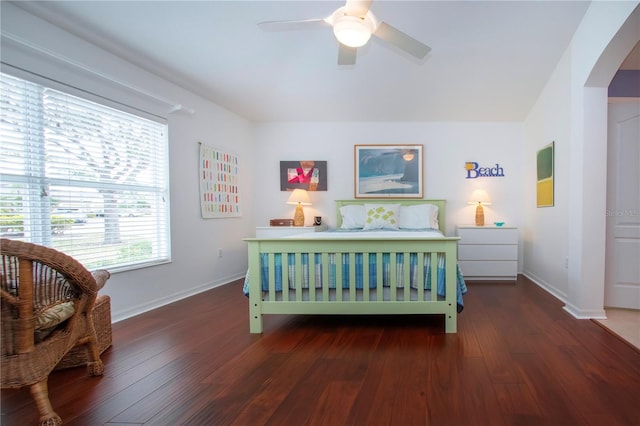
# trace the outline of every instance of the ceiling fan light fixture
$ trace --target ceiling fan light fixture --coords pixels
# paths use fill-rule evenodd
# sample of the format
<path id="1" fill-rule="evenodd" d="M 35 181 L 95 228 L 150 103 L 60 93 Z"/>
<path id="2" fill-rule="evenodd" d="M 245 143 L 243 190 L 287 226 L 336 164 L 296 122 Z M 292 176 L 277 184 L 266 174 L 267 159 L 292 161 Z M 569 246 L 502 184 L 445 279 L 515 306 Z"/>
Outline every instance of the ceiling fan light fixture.
<path id="1" fill-rule="evenodd" d="M 339 7 L 329 16 L 319 19 L 314 19 L 262 22 L 258 24 L 264 31 L 272 31 L 278 28 L 283 30 L 305 28 L 310 28 L 318 26 L 331 26 L 334 34 L 339 43 L 338 48 L 338 65 L 354 65 L 356 61 L 356 55 L 359 47 L 366 45 L 373 35 L 377 38 L 395 47 L 420 60 L 428 54 L 431 48 L 392 26 L 382 21 L 378 21 L 370 9 L 371 4 L 373 0 L 346 0 L 345 6 Z"/>
<path id="2" fill-rule="evenodd" d="M 372 31 L 366 23 L 366 20 L 356 17 L 344 15 L 335 20 L 333 27 L 333 32 L 340 43 L 347 46 L 356 48 L 365 45 L 371 37 Z"/>

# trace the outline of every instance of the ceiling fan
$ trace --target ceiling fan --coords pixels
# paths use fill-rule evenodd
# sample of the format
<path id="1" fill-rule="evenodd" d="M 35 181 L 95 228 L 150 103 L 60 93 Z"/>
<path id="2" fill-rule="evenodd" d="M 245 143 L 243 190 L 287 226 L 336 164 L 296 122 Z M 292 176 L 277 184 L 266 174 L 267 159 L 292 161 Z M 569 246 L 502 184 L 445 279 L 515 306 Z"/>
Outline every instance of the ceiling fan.
<path id="1" fill-rule="evenodd" d="M 365 45 L 373 35 L 393 45 L 419 59 L 424 58 L 431 48 L 388 24 L 378 20 L 369 9 L 373 0 L 347 0 L 345 5 L 339 8 L 326 18 L 301 20 L 271 21 L 258 23 L 259 27 L 265 31 L 293 30 L 331 26 L 335 36 L 339 42 L 338 65 L 355 65 L 357 48 Z"/>

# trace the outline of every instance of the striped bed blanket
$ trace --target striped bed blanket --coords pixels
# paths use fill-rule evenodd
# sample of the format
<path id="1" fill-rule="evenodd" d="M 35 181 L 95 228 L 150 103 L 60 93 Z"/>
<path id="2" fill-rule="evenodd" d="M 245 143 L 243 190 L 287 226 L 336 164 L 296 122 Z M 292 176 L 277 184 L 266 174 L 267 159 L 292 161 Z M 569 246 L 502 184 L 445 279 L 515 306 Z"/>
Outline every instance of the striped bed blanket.
<path id="1" fill-rule="evenodd" d="M 355 253 L 355 287 L 357 291 L 363 289 L 365 284 L 365 260 L 368 256 L 367 262 L 369 277 L 368 288 L 376 289 L 378 278 L 377 256 L 373 253 L 367 254 Z M 382 278 L 383 286 L 389 288 L 394 282 L 397 288 L 405 288 L 403 269 L 406 255 L 402 253 L 395 253 L 396 274 L 395 279 L 392 278 L 391 253 L 382 253 Z M 342 268 L 341 288 L 350 289 L 350 260 L 348 254 L 329 254 L 329 266 L 328 281 L 329 289 L 336 289 L 336 257 L 341 258 Z M 445 282 L 445 260 L 443 255 L 438 255 L 437 264 L 436 279 L 438 296 L 445 297 L 446 293 Z M 464 307 L 463 295 L 468 291 L 462 274 L 458 265 L 456 265 L 457 311 L 461 312 Z M 417 253 L 409 253 L 410 289 L 418 289 L 419 265 Z M 281 254 L 274 254 L 275 291 L 281 292 L 283 285 L 283 260 Z M 314 254 L 313 269 L 316 288 L 322 288 L 325 279 L 320 254 Z M 431 290 L 431 253 L 421 253 L 420 256 L 424 256 L 423 262 L 424 290 Z M 261 286 L 263 291 L 268 291 L 269 261 L 267 253 L 261 253 Z M 295 289 L 296 277 L 295 254 L 287 254 L 288 283 L 289 289 Z M 301 257 L 302 274 L 301 279 L 303 289 L 309 289 L 309 254 L 303 253 Z M 245 295 L 249 295 L 249 273 L 247 272 L 243 288 Z"/>

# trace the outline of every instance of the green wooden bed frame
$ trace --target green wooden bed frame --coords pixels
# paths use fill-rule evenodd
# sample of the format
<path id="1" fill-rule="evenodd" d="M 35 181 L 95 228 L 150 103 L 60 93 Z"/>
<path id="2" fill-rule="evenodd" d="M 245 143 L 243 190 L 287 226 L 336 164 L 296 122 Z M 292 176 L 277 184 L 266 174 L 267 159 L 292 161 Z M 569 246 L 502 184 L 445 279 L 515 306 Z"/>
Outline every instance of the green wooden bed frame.
<path id="1" fill-rule="evenodd" d="M 263 333 L 262 316 L 268 314 L 422 314 L 445 314 L 445 332 L 454 334 L 457 330 L 456 279 L 457 245 L 458 237 L 420 239 L 396 238 L 366 238 L 340 239 L 332 238 L 332 232 L 317 233 L 311 238 L 248 238 L 244 240 L 248 243 L 249 273 L 250 333 Z M 396 285 L 389 286 L 392 301 L 377 300 L 369 302 L 369 285 L 360 290 L 363 300 L 355 300 L 355 268 L 350 268 L 349 278 L 350 288 L 347 299 L 343 300 L 342 291 L 334 291 L 336 300 L 330 300 L 329 280 L 323 280 L 322 288 L 316 288 L 315 274 L 308 273 L 308 288 L 303 288 L 301 255 L 305 253 L 309 254 L 309 259 L 313 259 L 315 254 L 321 254 L 322 276 L 329 277 L 329 253 L 348 255 L 350 265 L 355 265 L 355 253 L 375 253 L 377 257 L 377 294 L 382 294 L 382 253 L 391 253 L 390 259 L 396 259 L 395 253 L 405 253 L 405 259 L 409 259 L 409 253 L 443 253 L 446 261 L 446 298 L 438 297 L 435 291 L 429 292 L 428 300 L 396 300 Z M 337 226 L 341 226 L 340 208 L 345 205 L 362 204 L 392 204 L 411 205 L 429 203 L 439 207 L 439 229 L 445 234 L 445 200 L 388 199 L 360 200 L 336 200 Z M 283 287 L 288 287 L 289 278 L 286 254 L 295 253 L 295 288 L 291 297 L 290 291 L 275 291 L 274 256 L 281 253 Z M 268 254 L 269 263 L 268 292 L 263 292 L 261 286 L 260 253 Z M 418 299 L 426 299 L 427 292 L 424 288 L 424 277 L 419 277 Z M 402 271 L 404 286 L 409 286 L 409 263 L 407 260 Z M 336 282 L 342 283 L 342 265 L 335 262 Z M 431 271 L 437 271 L 437 255 L 431 255 Z M 436 273 L 431 273 L 431 288 L 436 289 Z M 368 268 L 363 268 L 364 282 L 369 282 Z M 391 264 L 391 277 L 396 277 L 396 264 Z M 423 256 L 419 256 L 419 271 L 423 266 Z M 309 300 L 303 300 L 303 290 L 307 292 Z"/>

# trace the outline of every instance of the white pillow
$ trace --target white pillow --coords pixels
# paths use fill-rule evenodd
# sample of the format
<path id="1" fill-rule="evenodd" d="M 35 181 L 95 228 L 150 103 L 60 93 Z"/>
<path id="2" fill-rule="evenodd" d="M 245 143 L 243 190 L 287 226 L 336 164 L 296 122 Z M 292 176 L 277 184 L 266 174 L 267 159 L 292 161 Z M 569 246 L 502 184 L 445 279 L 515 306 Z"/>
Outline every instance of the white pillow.
<path id="1" fill-rule="evenodd" d="M 339 208 L 342 219 L 341 229 L 360 229 L 364 227 L 365 221 L 365 209 L 363 205 L 348 205 Z"/>
<path id="2" fill-rule="evenodd" d="M 366 204 L 364 205 L 366 216 L 363 230 L 384 229 L 391 229 L 395 230 L 399 229 L 399 218 L 400 204 Z"/>
<path id="3" fill-rule="evenodd" d="M 429 229 L 427 228 L 439 229 L 438 216 L 438 207 L 431 204 L 417 204 L 419 205 L 401 206 L 400 210 L 399 227 L 401 229 Z"/>

